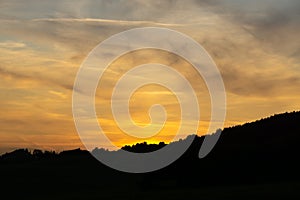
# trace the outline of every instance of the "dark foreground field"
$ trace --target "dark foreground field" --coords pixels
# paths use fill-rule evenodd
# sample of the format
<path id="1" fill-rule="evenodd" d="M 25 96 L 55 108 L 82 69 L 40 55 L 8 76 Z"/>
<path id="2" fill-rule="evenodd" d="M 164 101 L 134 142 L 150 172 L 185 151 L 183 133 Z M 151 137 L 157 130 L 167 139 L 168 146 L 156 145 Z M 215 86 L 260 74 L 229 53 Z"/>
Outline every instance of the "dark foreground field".
<path id="1" fill-rule="evenodd" d="M 300 112 L 295 112 L 278 115 L 251 123 L 223 130 L 221 137 L 214 150 L 205 158 L 200 160 L 197 155 L 203 139 L 202 137 L 196 137 L 191 147 L 181 158 L 171 165 L 159 171 L 143 174 L 132 174 L 116 171 L 105 166 L 92 157 L 88 152 L 79 150 L 68 151 L 58 154 L 46 153 L 38 151 L 32 152 L 21 150 L 3 155 L 0 160 L 1 184 L 1 199 L 300 199 L 300 171 L 299 156 Z M 142 147 L 146 152 L 149 144 Z M 132 147 L 131 151 L 138 151 Z"/>

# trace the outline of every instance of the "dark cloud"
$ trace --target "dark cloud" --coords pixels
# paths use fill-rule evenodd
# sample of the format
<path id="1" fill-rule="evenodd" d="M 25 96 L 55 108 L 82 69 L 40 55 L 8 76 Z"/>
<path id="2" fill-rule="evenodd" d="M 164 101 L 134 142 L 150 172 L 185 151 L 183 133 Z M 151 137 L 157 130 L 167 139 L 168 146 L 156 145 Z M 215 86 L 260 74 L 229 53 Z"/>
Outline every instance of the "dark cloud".
<path id="1" fill-rule="evenodd" d="M 264 71 L 258 72 L 250 72 L 243 68 L 236 67 L 230 66 L 222 69 L 222 76 L 224 80 L 227 92 L 233 93 L 237 95 L 246 96 L 253 96 L 251 97 L 257 96 L 270 98 L 271 97 L 275 97 L 289 95 L 294 94 L 292 93 L 300 90 L 300 77 L 296 75 L 298 74 L 292 75 L 288 73 L 284 74 L 280 74 L 276 71 L 265 73 Z"/>
<path id="2" fill-rule="evenodd" d="M 218 6 L 215 7 L 215 12 L 225 16 L 229 20 L 238 26 L 239 26 L 245 30 L 261 42 L 262 45 L 266 46 L 275 53 L 282 54 L 291 57 L 299 50 L 300 38 L 298 34 L 300 30 L 300 1 L 296 0 L 289 0 L 285 1 L 277 0 L 256 0 L 250 1 L 242 0 L 238 1 L 230 0 L 225 0 L 223 1 L 218 1 Z"/>

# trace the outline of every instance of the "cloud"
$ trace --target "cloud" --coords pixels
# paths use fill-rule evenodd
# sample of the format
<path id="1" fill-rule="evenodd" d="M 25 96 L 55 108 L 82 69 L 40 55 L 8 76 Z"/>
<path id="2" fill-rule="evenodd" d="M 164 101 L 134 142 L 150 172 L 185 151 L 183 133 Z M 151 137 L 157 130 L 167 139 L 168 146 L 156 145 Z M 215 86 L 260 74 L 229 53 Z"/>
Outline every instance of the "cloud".
<path id="1" fill-rule="evenodd" d="M 132 25 L 137 25 L 141 26 L 144 25 L 148 25 L 169 26 L 181 26 L 190 25 L 188 24 L 183 24 L 161 23 L 153 21 L 133 20 L 116 20 L 110 19 L 92 18 L 42 18 L 38 19 L 34 19 L 31 21 L 36 22 L 70 22 L 89 23 L 96 23 L 101 24 L 116 25 L 120 26 L 125 25 L 127 26 Z"/>
<path id="2" fill-rule="evenodd" d="M 24 43 L 16 42 L 9 41 L 5 42 L 0 42 L 0 48 L 10 48 L 8 49 L 22 48 L 26 47 L 26 44 Z"/>
<path id="3" fill-rule="evenodd" d="M 218 14 L 245 30 L 253 36 L 266 48 L 275 53 L 295 58 L 299 61 L 299 57 L 295 56 L 296 52 L 299 52 L 299 48 L 300 39 L 298 36 L 300 29 L 300 2 L 297 0 L 289 0 L 285 1 L 279 0 L 255 0 L 251 1 L 243 0 L 238 1 L 232 0 L 225 0 L 221 1 L 215 1 L 216 5 L 214 11 Z"/>
<path id="4" fill-rule="evenodd" d="M 73 85 L 65 82 L 58 82 L 54 80 L 52 79 L 54 78 L 48 78 L 36 76 L 32 76 L 24 74 L 25 73 L 20 73 L 13 71 L 9 71 L 5 69 L 0 66 L 0 76 L 7 77 L 12 77 L 16 82 L 17 83 L 21 81 L 22 80 L 28 81 L 29 82 L 33 84 L 31 85 L 42 86 L 40 85 L 49 86 L 53 86 L 53 85 L 61 87 L 68 90 L 73 90 Z"/>
<path id="5" fill-rule="evenodd" d="M 300 87 L 300 77 L 296 74 L 292 74 L 288 72 L 281 72 L 285 70 L 274 70 L 271 72 L 259 71 L 249 72 L 246 68 L 232 67 L 227 67 L 222 71 L 222 75 L 224 79 L 227 91 L 241 96 L 248 96 L 264 98 L 274 98 L 278 97 L 292 94 L 296 95 L 296 91 L 299 91 Z"/>
<path id="6" fill-rule="evenodd" d="M 50 90 L 49 93 L 59 97 L 63 99 L 66 99 L 67 97 L 67 95 L 61 92 Z"/>

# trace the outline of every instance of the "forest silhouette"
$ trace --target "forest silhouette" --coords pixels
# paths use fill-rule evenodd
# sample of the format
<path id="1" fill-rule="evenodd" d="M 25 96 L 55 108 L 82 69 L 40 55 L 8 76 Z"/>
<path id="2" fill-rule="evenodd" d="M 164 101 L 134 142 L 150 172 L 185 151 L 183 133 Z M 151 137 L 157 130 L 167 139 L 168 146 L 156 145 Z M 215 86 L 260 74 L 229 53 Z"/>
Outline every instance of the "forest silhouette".
<path id="1" fill-rule="evenodd" d="M 194 198 L 205 199 L 222 199 L 226 198 L 237 199 L 269 198 L 276 199 L 290 199 L 299 198 L 300 184 L 299 144 L 300 140 L 300 111 L 275 115 L 249 123 L 224 129 L 216 146 L 208 156 L 202 159 L 197 158 L 204 137 L 195 136 L 191 146 L 178 160 L 165 168 L 154 172 L 142 174 L 131 174 L 114 170 L 97 161 L 88 151 L 77 149 L 57 153 L 49 151 L 20 149 L 4 154 L 0 157 L 1 181 L 1 194 L 13 197 L 22 197 L 48 199 L 113 199 L 117 198 L 128 199 L 170 199 Z M 121 148 L 129 152 L 142 153 L 155 151 L 167 145 L 163 142 L 156 144 L 149 144 L 145 142 L 133 145 L 127 145 Z M 111 153 L 106 149 L 94 149 L 100 153 Z M 178 145 L 191 137 L 190 135 L 185 139 L 173 143 Z"/>

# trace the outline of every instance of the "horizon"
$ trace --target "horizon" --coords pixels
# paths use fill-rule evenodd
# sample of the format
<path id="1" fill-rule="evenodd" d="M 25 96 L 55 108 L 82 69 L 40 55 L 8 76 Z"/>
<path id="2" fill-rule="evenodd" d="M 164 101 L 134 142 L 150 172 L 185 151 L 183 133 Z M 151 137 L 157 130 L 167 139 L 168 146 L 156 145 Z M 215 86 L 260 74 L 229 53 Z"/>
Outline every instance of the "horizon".
<path id="1" fill-rule="evenodd" d="M 55 152 L 56 154 L 60 154 L 61 152 L 68 151 L 76 150 L 78 149 L 82 151 L 88 151 L 87 149 L 78 147 L 77 148 L 69 149 L 64 149 L 60 151 L 56 151 L 52 149 L 53 150 L 47 149 L 39 149 L 23 147 L 24 148 L 19 148 L 13 149 L 8 152 L 0 152 L 0 156 L 1 156 L 7 153 L 10 153 L 17 150 L 28 150 L 32 153 L 35 150 L 40 150 L 44 152 L 46 151 Z M 279 113 L 275 113 L 275 114 L 263 117 L 264 118 L 257 119 L 253 121 L 245 122 L 245 123 L 223 128 L 222 131 L 225 129 L 232 128 L 245 125 L 251 123 L 249 124 L 255 123 L 262 120 L 276 116 L 280 115 L 296 113 L 300 113 L 300 110 L 295 110 L 295 111 Z M 139 142 L 140 143 L 125 144 L 119 149 L 113 149 L 113 150 L 102 148 L 109 151 L 117 151 L 126 146 L 130 146 L 132 147 L 133 145 L 145 143 L 148 145 L 154 144 L 157 145 L 162 142 L 164 142 L 167 146 L 169 143 L 165 143 L 166 142 L 162 141 L 155 143 L 148 143 L 145 139 L 145 141 Z M 205 135 L 200 136 L 196 134 L 188 134 L 186 138 L 181 138 L 184 140 L 188 137 L 192 135 L 194 135 L 200 137 L 205 137 Z M 179 142 L 181 140 L 175 140 L 170 143 L 175 142 Z M 96 149 L 100 149 L 103 147 L 95 147 L 94 150 Z"/>
<path id="2" fill-rule="evenodd" d="M 21 1 L 5 1 L 0 7 L 0 97 L 0 153 L 22 148 L 53 150 L 57 152 L 68 149 L 86 149 L 77 132 L 72 111 L 72 96 L 77 72 L 91 51 L 97 45 L 113 35 L 133 28 L 150 27 L 168 28 L 187 35 L 203 46 L 216 64 L 224 83 L 226 94 L 226 118 L 223 127 L 232 127 L 279 113 L 292 112 L 300 109 L 300 61 L 299 46 L 300 42 L 299 31 L 299 1 L 291 0 L 284 1 L 276 0 L 249 1 L 245 0 L 235 1 L 229 0 L 209 2 L 202 0 L 152 2 L 144 1 L 80 1 L 71 3 L 67 0 L 42 2 L 30 0 L 25 4 Z M 106 135 L 116 147 L 143 142 L 155 143 L 172 141 L 178 129 L 185 134 L 207 135 L 212 116 L 211 111 L 213 107 L 205 80 L 196 71 L 189 60 L 168 51 L 149 49 L 142 49 L 122 55 L 111 63 L 98 84 L 95 100 L 97 120 Z M 178 97 L 168 88 L 155 84 L 150 84 L 139 88 L 130 96 L 129 107 L 132 121 L 127 120 L 124 112 L 120 117 L 120 124 L 117 123 L 111 110 L 111 99 L 115 85 L 126 71 L 146 63 L 160 63 L 180 72 L 194 89 L 200 111 L 200 119 L 187 115 L 187 121 L 181 124 L 181 105 Z M 164 80 L 169 80 L 184 98 L 185 103 L 192 106 L 187 90 L 179 78 L 174 78 L 172 74 L 154 70 L 152 76 Z M 163 128 L 157 131 L 161 124 L 152 121 L 152 116 L 160 122 L 164 116 L 149 109 L 156 104 L 163 105 L 167 116 Z M 118 125 L 133 130 L 129 123 L 145 128 L 145 132 L 137 133 L 140 138 L 125 133 Z M 105 48 L 107 55 L 119 50 L 121 45 Z M 98 146 L 105 148 L 111 146 L 104 141 Z M 93 129 L 88 134 L 89 139 L 96 136 Z M 119 98 L 115 100 L 121 105 L 124 99 Z M 130 84 L 121 85 L 125 91 Z M 179 135 L 177 139 L 186 137 Z M 145 76 L 139 78 L 146 80 Z"/>

